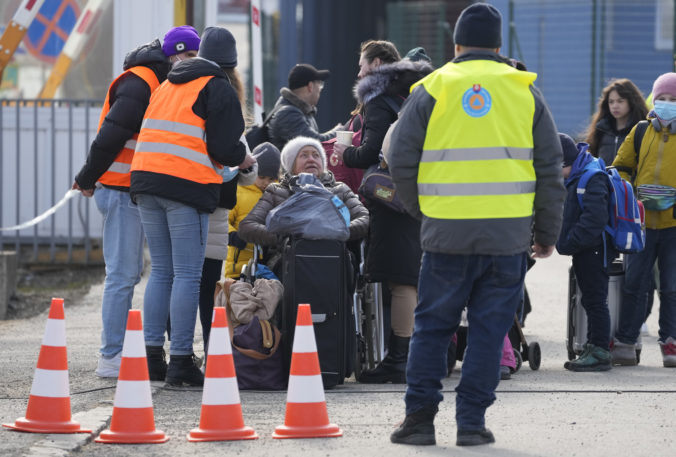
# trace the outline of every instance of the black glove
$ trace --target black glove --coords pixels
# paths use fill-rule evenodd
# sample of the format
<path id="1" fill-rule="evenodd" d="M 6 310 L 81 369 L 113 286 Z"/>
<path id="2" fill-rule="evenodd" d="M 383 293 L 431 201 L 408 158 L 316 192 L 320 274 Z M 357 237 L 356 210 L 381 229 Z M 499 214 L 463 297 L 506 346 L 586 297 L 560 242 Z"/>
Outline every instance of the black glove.
<path id="1" fill-rule="evenodd" d="M 233 232 L 229 232 L 229 238 L 228 245 L 231 246 L 235 247 L 239 249 L 245 249 L 247 244 L 247 242 L 241 239 L 238 234 L 237 231 L 231 231 Z"/>

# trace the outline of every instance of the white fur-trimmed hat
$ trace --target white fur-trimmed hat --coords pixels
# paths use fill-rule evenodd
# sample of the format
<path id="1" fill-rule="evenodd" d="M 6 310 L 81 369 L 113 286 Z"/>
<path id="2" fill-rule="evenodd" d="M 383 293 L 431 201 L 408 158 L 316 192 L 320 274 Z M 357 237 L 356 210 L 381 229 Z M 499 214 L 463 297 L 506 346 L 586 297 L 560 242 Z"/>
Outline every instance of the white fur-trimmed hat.
<path id="1" fill-rule="evenodd" d="M 321 143 L 316 139 L 300 136 L 289 141 L 283 148 L 281 154 L 281 160 L 284 171 L 288 173 L 292 173 L 293 166 L 297 156 L 301 149 L 306 146 L 312 146 L 318 150 L 322 161 L 322 172 L 327 171 L 327 163 L 325 151 Z"/>

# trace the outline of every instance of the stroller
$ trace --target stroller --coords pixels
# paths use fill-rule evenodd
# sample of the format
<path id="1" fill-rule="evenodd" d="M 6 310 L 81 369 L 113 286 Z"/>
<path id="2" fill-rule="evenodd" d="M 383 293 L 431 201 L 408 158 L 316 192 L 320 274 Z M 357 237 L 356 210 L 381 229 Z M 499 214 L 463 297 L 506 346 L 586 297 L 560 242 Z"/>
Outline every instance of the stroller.
<path id="1" fill-rule="evenodd" d="M 509 339 L 512 345 L 513 350 L 516 363 L 515 372 L 519 371 L 524 362 L 528 362 L 530 368 L 535 371 L 539 369 L 541 364 L 541 349 L 539 343 L 535 341 L 528 342 L 525 337 L 523 331 L 526 316 L 532 309 L 528 291 L 524 283 L 523 299 L 514 317 L 514 321 L 508 333 Z M 449 353 L 449 366 L 457 360 L 462 361 L 467 340 L 467 325 L 461 324 L 456 334 L 457 336 L 455 355 L 455 360 L 451 360 L 453 355 Z M 527 270 L 530 270 L 536 261 L 532 257 L 528 256 L 528 260 Z"/>

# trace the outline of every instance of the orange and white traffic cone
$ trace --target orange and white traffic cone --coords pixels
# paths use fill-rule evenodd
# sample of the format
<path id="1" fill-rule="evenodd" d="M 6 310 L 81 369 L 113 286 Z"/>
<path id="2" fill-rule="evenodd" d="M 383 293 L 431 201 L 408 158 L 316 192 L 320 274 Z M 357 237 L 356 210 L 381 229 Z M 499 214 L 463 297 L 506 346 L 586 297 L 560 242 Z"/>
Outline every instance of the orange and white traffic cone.
<path id="1" fill-rule="evenodd" d="M 65 322 L 64 315 L 64 300 L 59 298 L 53 298 L 50 309 L 33 381 L 25 417 L 17 419 L 14 424 L 3 424 L 4 427 L 19 431 L 39 433 L 91 433 L 91 430 L 83 429 L 78 422 L 72 420 L 71 416 Z"/>
<path id="2" fill-rule="evenodd" d="M 121 363 L 114 400 L 113 413 L 109 430 L 103 431 L 95 441 L 101 443 L 162 443 L 170 439 L 161 431 L 155 429 L 153 408 L 142 323 L 140 310 L 133 309 L 128 312 L 127 326 L 123 345 Z"/>
<path id="3" fill-rule="evenodd" d="M 284 425 L 278 426 L 272 436 L 277 439 L 296 438 L 342 437 L 342 430 L 334 424 L 330 424 L 325 399 L 311 313 L 310 304 L 299 304 L 295 330 L 288 388 L 286 413 Z"/>
<path id="4" fill-rule="evenodd" d="M 258 439 L 258 435 L 252 428 L 244 425 L 233 357 L 225 307 L 214 307 L 214 311 L 208 347 L 200 421 L 199 428 L 191 430 L 187 439 L 192 442 L 209 441 L 244 440 Z"/>

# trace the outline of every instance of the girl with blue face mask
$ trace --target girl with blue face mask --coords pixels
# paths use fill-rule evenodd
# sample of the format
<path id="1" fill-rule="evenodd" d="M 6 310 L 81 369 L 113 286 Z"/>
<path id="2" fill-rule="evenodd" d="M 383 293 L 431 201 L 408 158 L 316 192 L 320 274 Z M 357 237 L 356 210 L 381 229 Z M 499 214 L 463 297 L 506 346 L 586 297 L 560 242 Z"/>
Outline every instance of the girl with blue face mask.
<path id="1" fill-rule="evenodd" d="M 659 98 L 655 100 L 655 104 L 654 109 L 655 114 L 660 121 L 665 125 L 676 119 L 676 97 L 669 94 L 662 94 Z"/>
<path id="2" fill-rule="evenodd" d="M 643 198 L 657 191 L 664 195 L 676 191 L 676 73 L 670 72 L 659 76 L 654 83 L 652 92 L 656 107 L 647 115 L 650 121 L 640 145 L 639 151 L 635 151 L 634 142 L 635 129 L 628 135 L 612 165 L 619 169 L 625 179 L 635 174 L 633 185 L 638 189 L 639 199 L 643 199 L 645 208 L 646 234 L 646 248 L 641 252 L 627 256 L 624 290 L 619 323 L 611 353 L 615 365 L 637 365 L 636 345 L 640 329 L 646 314 L 646 294 L 651 286 L 652 267 L 657 260 L 659 267 L 660 308 L 658 344 L 662 353 L 664 367 L 676 367 L 676 260 L 676 209 L 673 198 Z"/>

